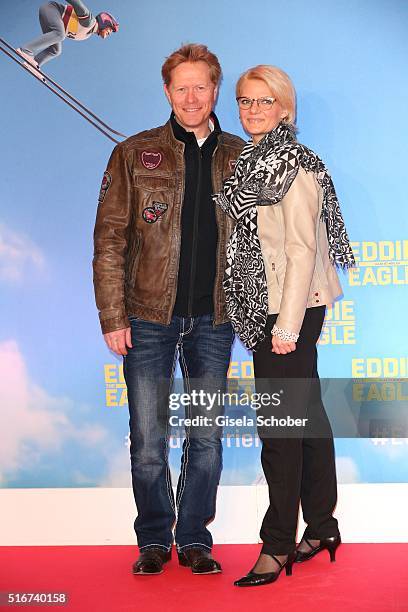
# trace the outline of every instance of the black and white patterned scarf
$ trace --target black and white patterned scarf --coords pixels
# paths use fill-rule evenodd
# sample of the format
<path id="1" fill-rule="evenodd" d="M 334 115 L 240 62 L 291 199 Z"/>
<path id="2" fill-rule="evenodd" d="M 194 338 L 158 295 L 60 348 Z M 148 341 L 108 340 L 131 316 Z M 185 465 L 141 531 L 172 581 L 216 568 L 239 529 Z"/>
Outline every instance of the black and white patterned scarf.
<path id="1" fill-rule="evenodd" d="M 318 182 L 323 189 L 323 200 L 321 221 L 326 223 L 330 262 L 344 268 L 354 267 L 355 262 L 332 180 L 322 160 L 305 146 L 296 141 L 294 126 L 285 123 L 281 123 L 255 146 L 251 141 L 246 144 L 236 164 L 234 174 L 225 181 L 222 191 L 214 196 L 214 200 L 230 216 L 235 219 L 237 223 L 227 246 L 227 261 L 224 282 L 228 315 L 237 334 L 248 349 L 254 349 L 266 337 L 264 332 L 268 311 L 268 299 L 266 277 L 257 228 L 257 206 L 278 204 L 286 194 L 301 167 L 307 172 L 314 172 Z"/>

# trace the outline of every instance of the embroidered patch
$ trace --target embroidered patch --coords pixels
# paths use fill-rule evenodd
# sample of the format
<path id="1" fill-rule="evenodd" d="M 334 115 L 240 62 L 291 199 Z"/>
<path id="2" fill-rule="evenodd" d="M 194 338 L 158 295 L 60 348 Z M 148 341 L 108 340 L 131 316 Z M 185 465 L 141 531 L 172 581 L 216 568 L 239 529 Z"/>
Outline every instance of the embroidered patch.
<path id="1" fill-rule="evenodd" d="M 157 168 L 162 163 L 163 157 L 161 152 L 149 151 L 143 151 L 141 154 L 141 160 L 142 164 L 146 169 L 153 170 Z"/>
<path id="2" fill-rule="evenodd" d="M 238 160 L 229 160 L 229 167 L 232 173 L 234 171 L 237 161 Z"/>
<path id="3" fill-rule="evenodd" d="M 112 177 L 108 171 L 105 171 L 103 177 L 98 200 L 100 204 L 104 201 L 106 194 L 112 182 Z"/>
<path id="4" fill-rule="evenodd" d="M 142 218 L 143 216 L 144 221 L 150 224 L 155 222 L 161 219 L 161 218 L 168 209 L 168 205 L 166 203 L 154 202 L 153 201 L 153 205 L 145 208 L 142 213 Z"/>

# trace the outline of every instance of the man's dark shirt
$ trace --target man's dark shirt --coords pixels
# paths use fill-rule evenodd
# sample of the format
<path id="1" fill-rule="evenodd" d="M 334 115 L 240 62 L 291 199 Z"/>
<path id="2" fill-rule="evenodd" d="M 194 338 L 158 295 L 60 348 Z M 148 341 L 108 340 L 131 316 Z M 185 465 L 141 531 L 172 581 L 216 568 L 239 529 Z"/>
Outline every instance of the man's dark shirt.
<path id="1" fill-rule="evenodd" d="M 185 187 L 181 220 L 182 226 L 179 270 L 177 292 L 173 314 L 181 316 L 196 316 L 214 313 L 213 295 L 216 269 L 216 255 L 218 236 L 215 212 L 215 205 L 211 198 L 213 191 L 211 171 L 212 157 L 217 145 L 218 136 L 222 132 L 217 119 L 213 113 L 211 118 L 214 123 L 214 128 L 200 149 L 194 133 L 186 131 L 176 120 L 173 113 L 170 120 L 175 138 L 185 143 L 184 157 L 185 165 Z"/>

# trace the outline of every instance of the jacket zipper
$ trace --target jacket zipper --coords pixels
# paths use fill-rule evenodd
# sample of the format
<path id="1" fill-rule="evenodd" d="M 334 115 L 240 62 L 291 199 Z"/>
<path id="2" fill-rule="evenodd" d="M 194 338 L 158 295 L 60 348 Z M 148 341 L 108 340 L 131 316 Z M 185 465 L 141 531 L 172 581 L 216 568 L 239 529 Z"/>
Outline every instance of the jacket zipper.
<path id="1" fill-rule="evenodd" d="M 175 276 L 175 285 L 174 296 L 171 302 L 171 307 L 169 316 L 167 321 L 167 325 L 169 325 L 171 321 L 171 318 L 175 303 L 177 295 L 177 291 L 178 273 L 180 263 L 181 237 L 177 241 L 177 247 L 176 268 L 177 272 Z M 183 159 L 182 165 L 183 173 L 183 178 L 182 187 L 180 195 L 180 213 L 179 217 L 180 225 L 181 227 L 181 218 L 185 192 L 185 174 L 186 170 L 184 157 L 184 153 L 185 147 L 184 143 L 180 143 L 182 148 L 181 148 Z M 177 170 L 175 173 L 177 182 Z M 181 228 L 180 231 L 181 234 Z"/>
<path id="2" fill-rule="evenodd" d="M 220 239 L 220 229 L 218 221 L 217 210 L 215 212 L 215 217 L 217 229 L 217 236 L 216 259 L 216 267 L 214 284 L 213 293 L 213 304 L 214 310 L 213 327 L 215 327 L 215 323 L 217 316 L 217 292 L 219 272 L 219 261 Z M 218 142 L 212 154 L 211 167 L 211 171 L 212 191 L 214 194 L 215 188 L 214 190 L 215 159 L 218 148 L 219 144 Z"/>
<path id="3" fill-rule="evenodd" d="M 192 255 L 190 274 L 188 306 L 188 316 L 192 317 L 193 306 L 195 277 L 197 262 L 197 242 L 198 226 L 200 206 L 201 185 L 202 165 L 202 151 L 199 147 L 198 154 L 198 174 L 196 195 L 195 202 L 193 225 Z"/>

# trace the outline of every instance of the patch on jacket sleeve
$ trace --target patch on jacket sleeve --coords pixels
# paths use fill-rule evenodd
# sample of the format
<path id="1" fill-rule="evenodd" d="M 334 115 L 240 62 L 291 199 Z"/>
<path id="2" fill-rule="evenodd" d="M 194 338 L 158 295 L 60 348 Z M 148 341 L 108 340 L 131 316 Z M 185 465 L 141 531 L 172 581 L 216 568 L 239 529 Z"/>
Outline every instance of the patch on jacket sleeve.
<path id="1" fill-rule="evenodd" d="M 160 166 L 163 159 L 162 153 L 158 151 L 142 151 L 141 156 L 141 163 L 146 169 L 153 170 Z"/>
<path id="2" fill-rule="evenodd" d="M 103 177 L 98 200 L 100 204 L 104 201 L 106 194 L 112 182 L 112 178 L 111 174 L 107 171 L 105 171 Z"/>
<path id="3" fill-rule="evenodd" d="M 153 205 L 145 208 L 142 213 L 142 216 L 145 222 L 150 224 L 155 222 L 161 219 L 161 218 L 168 209 L 168 205 L 166 203 L 154 202 L 153 201 Z"/>

